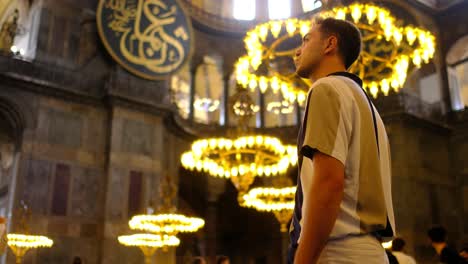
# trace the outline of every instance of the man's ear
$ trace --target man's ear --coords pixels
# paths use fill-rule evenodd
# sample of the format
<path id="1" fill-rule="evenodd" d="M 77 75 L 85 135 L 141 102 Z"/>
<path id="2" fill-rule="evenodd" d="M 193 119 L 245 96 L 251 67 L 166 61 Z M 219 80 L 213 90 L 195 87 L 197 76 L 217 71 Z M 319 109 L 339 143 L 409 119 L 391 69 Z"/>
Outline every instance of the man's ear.
<path id="1" fill-rule="evenodd" d="M 328 54 L 333 52 L 337 50 L 338 40 L 336 36 L 332 35 L 327 38 L 326 43 L 325 54 Z"/>

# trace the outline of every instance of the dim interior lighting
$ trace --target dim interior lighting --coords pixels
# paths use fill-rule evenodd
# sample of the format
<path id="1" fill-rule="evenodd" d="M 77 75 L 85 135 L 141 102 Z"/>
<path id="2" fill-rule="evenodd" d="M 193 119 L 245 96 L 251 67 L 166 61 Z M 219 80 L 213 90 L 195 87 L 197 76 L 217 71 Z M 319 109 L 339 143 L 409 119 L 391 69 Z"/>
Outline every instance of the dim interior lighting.
<path id="1" fill-rule="evenodd" d="M 435 51 L 435 38 L 432 33 L 424 29 L 410 25 L 400 26 L 400 22 L 386 9 L 373 4 L 354 3 L 347 6 L 340 6 L 318 14 L 322 17 L 332 17 L 352 22 L 359 28 L 363 36 L 363 49 L 359 58 L 351 67 L 350 71 L 358 75 L 363 81 L 363 87 L 375 97 L 380 93 L 387 95 L 392 88 L 396 93 L 402 88 L 406 80 L 407 74 L 411 66 L 419 67 L 433 58 Z M 290 102 L 297 100 L 302 106 L 306 97 L 306 89 L 297 85 L 297 81 L 289 76 L 275 72 L 265 75 L 257 73 L 261 65 L 267 65 L 276 57 L 288 55 L 292 58 L 297 47 L 286 52 L 275 51 L 279 44 L 288 38 L 297 35 L 305 35 L 310 29 L 312 25 L 309 20 L 292 18 L 284 20 L 270 21 L 259 25 L 247 32 L 244 41 L 247 53 L 239 58 L 235 65 L 235 71 L 237 82 L 244 88 L 252 90 L 258 89 L 263 93 L 270 89 L 276 93 L 279 89 Z"/>

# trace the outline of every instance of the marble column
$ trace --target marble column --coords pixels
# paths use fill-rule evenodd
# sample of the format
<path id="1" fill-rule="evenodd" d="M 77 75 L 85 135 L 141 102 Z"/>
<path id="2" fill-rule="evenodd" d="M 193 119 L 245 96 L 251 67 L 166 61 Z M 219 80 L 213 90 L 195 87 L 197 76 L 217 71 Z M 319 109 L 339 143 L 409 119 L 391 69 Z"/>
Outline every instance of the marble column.
<path id="1" fill-rule="evenodd" d="M 219 196 L 225 191 L 226 180 L 221 179 L 208 176 L 207 190 L 208 194 L 207 199 L 207 207 L 205 219 L 205 224 L 206 258 L 208 264 L 212 264 L 216 263 L 217 247 L 218 240 L 217 237 L 217 203 Z"/>

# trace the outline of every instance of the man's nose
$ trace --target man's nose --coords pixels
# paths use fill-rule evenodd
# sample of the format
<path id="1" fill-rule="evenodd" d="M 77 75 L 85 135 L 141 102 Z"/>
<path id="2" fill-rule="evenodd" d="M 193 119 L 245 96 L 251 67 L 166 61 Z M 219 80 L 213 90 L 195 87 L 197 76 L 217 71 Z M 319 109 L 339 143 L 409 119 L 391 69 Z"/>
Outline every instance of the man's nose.
<path id="1" fill-rule="evenodd" d="M 295 53 L 296 58 L 297 57 L 300 56 L 301 52 L 301 48 L 298 48 Z"/>

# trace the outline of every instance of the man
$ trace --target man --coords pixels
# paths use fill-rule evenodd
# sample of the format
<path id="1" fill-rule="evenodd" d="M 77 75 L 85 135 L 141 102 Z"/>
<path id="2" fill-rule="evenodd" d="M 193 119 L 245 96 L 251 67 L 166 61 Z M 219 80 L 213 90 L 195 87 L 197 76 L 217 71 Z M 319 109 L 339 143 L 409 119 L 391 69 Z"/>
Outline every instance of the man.
<path id="1" fill-rule="evenodd" d="M 439 257 L 441 263 L 452 264 L 461 264 L 466 263 L 456 250 L 453 249 L 448 246 L 446 241 L 447 237 L 447 233 L 444 227 L 440 226 L 435 226 L 428 230 L 427 234 L 431 242 L 432 247 L 434 248 Z"/>
<path id="2" fill-rule="evenodd" d="M 416 264 L 416 262 L 414 258 L 408 255 L 403 252 L 406 242 L 401 238 L 395 238 L 392 242 L 392 252 L 398 261 L 399 264 Z"/>
<path id="3" fill-rule="evenodd" d="M 394 236 L 394 220 L 391 196 L 391 181 L 389 145 L 384 125 L 378 113 L 361 87 L 362 81 L 355 75 L 345 72 L 358 57 L 361 49 L 361 38 L 359 30 L 352 24 L 342 20 L 329 18 L 316 21 L 309 32 L 304 36 L 302 46 L 297 50 L 295 61 L 297 74 L 314 82 L 309 92 L 304 118 L 298 139 L 299 161 L 299 172 L 294 215 L 290 230 L 291 244 L 287 263 L 305 264 L 326 263 L 356 263 L 377 264 L 388 263 L 385 251 L 377 239 L 388 240 Z"/>
<path id="4" fill-rule="evenodd" d="M 466 263 L 468 263 L 468 247 L 466 247 L 462 249 L 459 254 Z"/>

